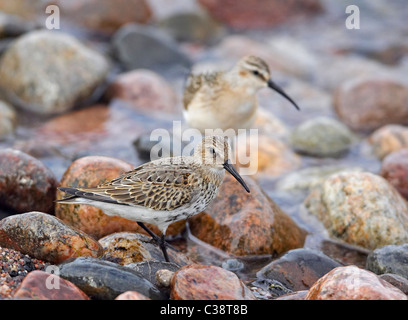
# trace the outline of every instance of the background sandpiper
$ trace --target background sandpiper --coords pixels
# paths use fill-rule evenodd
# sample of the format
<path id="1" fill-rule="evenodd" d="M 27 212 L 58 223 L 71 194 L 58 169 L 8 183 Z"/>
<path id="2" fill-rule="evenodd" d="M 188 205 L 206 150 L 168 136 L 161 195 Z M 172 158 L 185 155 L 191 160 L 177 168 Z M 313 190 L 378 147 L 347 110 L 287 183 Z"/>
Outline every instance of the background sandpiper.
<path id="1" fill-rule="evenodd" d="M 299 110 L 297 105 L 276 83 L 272 81 L 270 71 L 268 66 L 261 58 L 253 56 L 246 56 L 239 61 L 231 70 L 217 72 L 197 74 L 198 75 L 191 74 L 187 79 L 183 97 L 184 111 L 184 117 L 189 126 L 197 129 L 204 133 L 205 129 L 220 129 L 224 130 L 232 129 L 236 130 L 250 128 L 255 121 L 258 104 L 256 94 L 261 88 L 268 87 L 276 91 L 287 99 Z"/>

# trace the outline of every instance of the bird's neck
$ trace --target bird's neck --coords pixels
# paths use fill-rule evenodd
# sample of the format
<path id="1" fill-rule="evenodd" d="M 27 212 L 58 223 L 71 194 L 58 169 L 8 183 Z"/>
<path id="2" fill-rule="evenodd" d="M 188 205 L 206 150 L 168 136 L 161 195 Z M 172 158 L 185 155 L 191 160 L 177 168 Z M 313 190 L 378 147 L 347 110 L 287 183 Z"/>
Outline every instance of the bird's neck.
<path id="1" fill-rule="evenodd" d="M 241 74 L 240 76 L 240 72 L 238 68 L 234 68 L 223 74 L 225 75 L 224 76 L 224 81 L 228 84 L 231 91 L 237 93 L 242 96 L 243 95 L 248 97 L 252 97 L 256 94 L 259 89 L 250 84 Z"/>

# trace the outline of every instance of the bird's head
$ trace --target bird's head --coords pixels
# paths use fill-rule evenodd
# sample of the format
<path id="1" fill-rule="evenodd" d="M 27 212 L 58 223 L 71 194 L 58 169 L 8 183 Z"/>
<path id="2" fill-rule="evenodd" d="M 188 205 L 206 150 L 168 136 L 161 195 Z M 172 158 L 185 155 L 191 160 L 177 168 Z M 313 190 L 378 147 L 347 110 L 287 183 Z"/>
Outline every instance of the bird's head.
<path id="1" fill-rule="evenodd" d="M 297 104 L 272 80 L 270 70 L 268 66 L 265 61 L 258 57 L 254 56 L 246 56 L 239 61 L 236 66 L 236 69 L 240 78 L 240 83 L 250 91 L 249 93 L 254 93 L 260 89 L 266 87 L 268 87 L 274 90 L 283 96 L 291 102 L 296 108 L 296 109 L 300 110 Z"/>
<path id="2" fill-rule="evenodd" d="M 205 136 L 203 140 L 197 145 L 195 149 L 194 156 L 200 161 L 203 166 L 206 166 L 217 171 L 226 170 L 245 188 L 247 192 L 250 192 L 249 189 L 242 178 L 238 173 L 231 163 L 230 159 L 232 154 L 231 147 L 229 143 L 228 138 L 220 136 Z"/>

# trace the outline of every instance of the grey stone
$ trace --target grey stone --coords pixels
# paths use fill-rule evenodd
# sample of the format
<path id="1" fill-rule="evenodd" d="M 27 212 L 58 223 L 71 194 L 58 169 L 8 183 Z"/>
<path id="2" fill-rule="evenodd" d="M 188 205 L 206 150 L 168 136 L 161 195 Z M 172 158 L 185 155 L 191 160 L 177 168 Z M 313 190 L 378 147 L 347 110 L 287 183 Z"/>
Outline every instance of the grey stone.
<path id="1" fill-rule="evenodd" d="M 112 42 L 113 49 L 116 57 L 127 70 L 131 70 L 141 68 L 151 69 L 157 71 L 165 69 L 176 72 L 182 71 L 185 72 L 190 69 L 192 63 L 188 56 L 181 50 L 176 42 L 165 33 L 152 27 L 133 24 L 129 24 L 119 29 L 113 37 Z"/>

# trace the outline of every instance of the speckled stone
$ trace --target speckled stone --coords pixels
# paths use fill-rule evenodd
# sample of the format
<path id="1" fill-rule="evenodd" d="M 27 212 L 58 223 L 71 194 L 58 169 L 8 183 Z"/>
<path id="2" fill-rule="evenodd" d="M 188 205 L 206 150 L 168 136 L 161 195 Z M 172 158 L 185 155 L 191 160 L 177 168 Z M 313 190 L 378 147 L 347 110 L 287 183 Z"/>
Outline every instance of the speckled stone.
<path id="1" fill-rule="evenodd" d="M 159 261 L 164 261 L 163 253 L 159 247 L 151 239 L 151 237 L 139 233 L 125 232 L 119 232 L 111 234 L 99 239 L 99 243 L 102 245 L 104 252 L 104 259 L 123 265 L 144 261 L 156 260 Z M 180 265 L 184 265 L 192 263 L 183 253 L 168 249 L 167 250 L 168 254 L 171 261 Z"/>
<path id="2" fill-rule="evenodd" d="M 217 196 L 205 211 L 189 219 L 189 224 L 192 234 L 201 240 L 227 252 L 237 255 L 274 254 L 280 254 L 291 249 L 302 247 L 305 239 L 305 231 L 298 226 L 275 202 L 265 195 L 256 182 L 247 175 L 244 179 L 252 193 L 247 194 L 243 188 L 228 172 Z"/>
<path id="3" fill-rule="evenodd" d="M 12 249 L 0 247 L 0 299 L 6 299 L 11 298 L 21 283 L 27 275 L 29 273 L 35 270 L 44 270 L 49 265 L 45 261 L 39 260 L 23 254 L 20 252 Z"/>
<path id="4" fill-rule="evenodd" d="M 401 291 L 386 281 L 369 271 L 353 266 L 347 266 L 345 267 L 339 267 L 334 269 L 318 280 L 309 290 L 304 300 L 408 300 L 407 296 Z"/>
<path id="5" fill-rule="evenodd" d="M 102 248 L 99 243 L 81 231 L 73 229 L 65 224 L 59 219 L 51 215 L 39 212 L 31 212 L 10 216 L 0 220 L 0 246 L 11 248 L 36 258 L 48 261 L 52 263 L 59 263 L 70 258 L 84 256 L 92 256 L 97 257 L 102 255 Z"/>
<path id="6" fill-rule="evenodd" d="M 390 244 L 400 244 L 408 241 L 408 204 L 402 197 L 383 177 L 367 172 L 342 172 L 331 176 L 320 186 L 312 191 L 306 199 L 304 203 L 309 212 L 317 216 L 322 222 L 331 236 L 342 240 L 348 243 L 371 249 Z"/>
<path id="7" fill-rule="evenodd" d="M 12 210 L 20 213 L 35 210 L 50 213 L 54 211 L 54 204 L 56 187 L 58 183 L 53 173 L 39 160 L 23 152 L 12 149 L 2 149 L 0 152 L 0 205 L 10 208 Z"/>
<path id="8" fill-rule="evenodd" d="M 238 277 L 234 273 L 219 267 L 194 264 L 180 268 L 174 275 L 171 282 L 171 299 L 176 300 L 255 300 L 255 297 L 252 293 Z"/>

